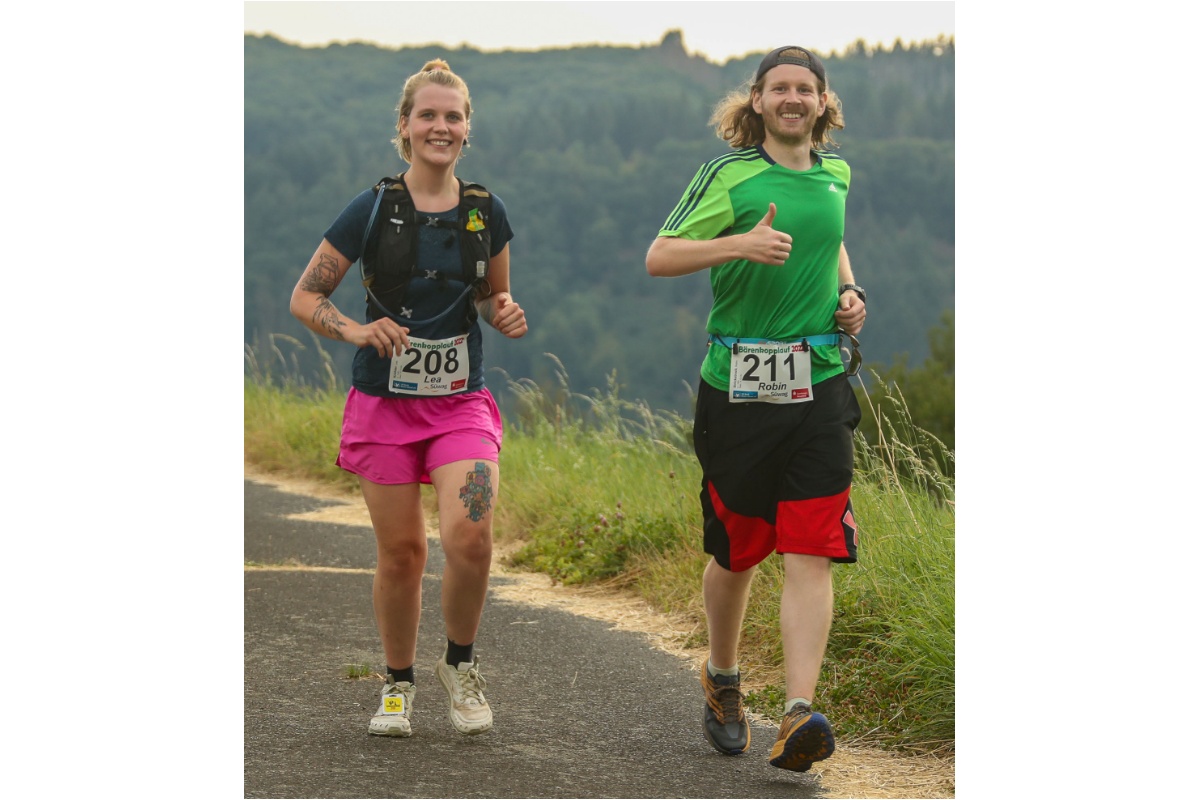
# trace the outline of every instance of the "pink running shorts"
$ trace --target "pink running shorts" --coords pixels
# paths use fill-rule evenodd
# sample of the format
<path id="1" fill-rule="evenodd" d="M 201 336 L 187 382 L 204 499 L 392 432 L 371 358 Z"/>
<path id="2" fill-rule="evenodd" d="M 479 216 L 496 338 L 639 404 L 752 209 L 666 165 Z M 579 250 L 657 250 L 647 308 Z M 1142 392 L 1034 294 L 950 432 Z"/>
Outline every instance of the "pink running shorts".
<path id="1" fill-rule="evenodd" d="M 497 463 L 503 436 L 502 420 L 493 396 L 487 389 L 440 397 L 421 398 L 401 397 L 378 397 L 362 393 L 352 387 L 349 391 L 344 411 L 340 447 L 336 465 L 376 484 L 431 483 L 429 473 L 440 466 L 458 461 L 475 459 Z"/>

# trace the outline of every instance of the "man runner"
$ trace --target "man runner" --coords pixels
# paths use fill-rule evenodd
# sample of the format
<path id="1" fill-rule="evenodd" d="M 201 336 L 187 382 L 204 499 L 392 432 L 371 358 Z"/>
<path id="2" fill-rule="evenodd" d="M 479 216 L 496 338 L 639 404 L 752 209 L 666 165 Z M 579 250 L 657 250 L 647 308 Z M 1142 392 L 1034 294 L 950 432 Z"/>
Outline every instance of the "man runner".
<path id="1" fill-rule="evenodd" d="M 839 99 L 828 89 L 824 65 L 809 49 L 789 45 L 771 51 L 761 62 L 747 91 L 729 94 L 715 109 L 711 123 L 734 150 L 702 165 L 649 249 L 645 263 L 650 276 L 676 277 L 708 269 L 714 299 L 707 325 L 709 349 L 703 362 L 694 423 L 694 448 L 703 472 L 701 491 L 705 552 L 711 556 L 702 580 L 710 649 L 701 681 L 705 692 L 704 733 L 715 750 L 732 756 L 748 749 L 751 734 L 743 708 L 737 650 L 754 567 L 773 552 L 781 553 L 785 571 L 780 611 L 787 694 L 784 717 L 769 759 L 773 766 L 802 772 L 834 752 L 834 737 L 827 718 L 811 709 L 833 614 L 832 562 L 853 563 L 857 558 L 857 533 L 849 497 L 853 467 L 853 432 L 862 416 L 841 361 L 838 330 L 857 335 L 866 319 L 865 292 L 855 283 L 843 238 L 850 168 L 830 151 L 832 130 L 844 128 Z"/>

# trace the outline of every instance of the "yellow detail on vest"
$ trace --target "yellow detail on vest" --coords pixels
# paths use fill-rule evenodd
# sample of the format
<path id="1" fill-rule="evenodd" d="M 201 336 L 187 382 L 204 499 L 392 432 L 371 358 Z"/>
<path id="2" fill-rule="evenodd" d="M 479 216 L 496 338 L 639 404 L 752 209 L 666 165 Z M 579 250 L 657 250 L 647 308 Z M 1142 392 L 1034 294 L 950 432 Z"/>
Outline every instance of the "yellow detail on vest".
<path id="1" fill-rule="evenodd" d="M 466 230 L 474 232 L 475 231 L 483 230 L 485 226 L 482 218 L 479 214 L 477 209 L 472 209 L 469 213 L 469 218 L 466 226 Z"/>

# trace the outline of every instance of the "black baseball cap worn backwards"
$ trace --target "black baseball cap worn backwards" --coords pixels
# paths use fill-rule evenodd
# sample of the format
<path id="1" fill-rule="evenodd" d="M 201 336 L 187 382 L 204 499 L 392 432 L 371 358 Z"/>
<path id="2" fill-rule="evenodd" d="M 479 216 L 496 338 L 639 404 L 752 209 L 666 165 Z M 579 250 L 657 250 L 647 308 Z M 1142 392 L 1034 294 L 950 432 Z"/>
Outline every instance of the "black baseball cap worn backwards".
<path id="1" fill-rule="evenodd" d="M 801 66 L 809 69 L 818 76 L 822 83 L 827 84 L 825 69 L 823 64 L 817 56 L 806 48 L 795 46 L 785 46 L 773 50 L 764 57 L 758 68 L 755 78 L 755 83 L 759 82 L 767 71 L 782 64 L 791 64 Z"/>

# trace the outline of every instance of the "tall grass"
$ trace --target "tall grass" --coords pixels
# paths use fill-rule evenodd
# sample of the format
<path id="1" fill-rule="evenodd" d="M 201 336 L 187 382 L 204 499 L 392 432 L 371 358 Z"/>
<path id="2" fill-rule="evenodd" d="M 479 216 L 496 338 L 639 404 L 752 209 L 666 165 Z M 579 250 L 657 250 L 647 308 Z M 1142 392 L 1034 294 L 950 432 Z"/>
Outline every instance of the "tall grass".
<path id="1" fill-rule="evenodd" d="M 899 387 L 886 387 L 878 407 L 864 407 L 864 424 L 875 424 L 879 444 L 872 446 L 857 433 L 855 513 L 863 540 L 859 565 L 837 572 L 835 619 L 826 661 L 833 675 L 831 696 L 871 725 L 862 732 L 893 743 L 939 745 L 954 743 L 955 605 L 954 484 L 942 469 L 944 464 L 953 467 L 954 457 L 934 436 L 912 424 Z"/>
<path id="2" fill-rule="evenodd" d="M 357 478 L 334 465 L 338 448 L 345 393 L 331 367 L 330 359 L 315 336 L 313 348 L 322 358 L 324 369 L 321 382 L 306 380 L 300 375 L 296 354 L 307 349 L 303 343 L 289 335 L 273 334 L 263 343 L 245 348 L 244 413 L 244 445 L 246 461 L 265 471 L 325 482 L 347 489 L 358 486 Z"/>
<path id="3" fill-rule="evenodd" d="M 496 514 L 496 538 L 513 543 L 513 564 L 549 574 L 553 580 L 573 584 L 603 581 L 628 586 L 661 610 L 689 617 L 694 622 L 689 646 L 704 647 L 707 638 L 699 586 L 708 557 L 701 551 L 700 472 L 691 448 L 691 421 L 621 397 L 615 374 L 604 391 L 575 392 L 561 363 L 550 354 L 557 378 L 549 387 L 503 375 L 509 403 Z M 903 747 L 952 747 L 954 735 L 954 487 L 942 468 L 954 458 L 936 439 L 912 425 L 898 389 L 864 410 L 864 423 L 880 433 L 876 446 L 856 434 L 856 475 L 853 502 L 860 533 L 859 564 L 835 566 L 835 616 L 816 702 L 833 721 L 840 738 Z M 271 379 L 248 366 L 246 389 L 246 458 L 252 462 L 342 484 L 352 483 L 331 462 L 336 451 L 343 392 Z M 768 558 L 753 581 L 739 661 L 757 689 L 749 696 L 750 707 L 777 719 L 781 712 L 783 674 L 779 627 L 779 600 L 782 587 L 782 559 Z"/>
<path id="4" fill-rule="evenodd" d="M 553 355 L 546 354 L 555 363 L 556 384 L 546 391 L 527 379 L 506 381 L 516 406 L 506 430 L 502 468 L 504 500 L 497 506 L 497 532 L 502 537 L 518 536 L 525 544 L 514 556 L 514 564 L 550 574 L 553 580 L 571 583 L 608 579 L 632 581 L 639 572 L 633 565 L 643 556 L 663 554 L 686 536 L 694 508 L 683 487 L 692 485 L 681 475 L 699 476 L 690 456 L 690 422 L 670 412 L 654 412 L 644 402 L 622 400 L 615 376 L 610 376 L 607 392 L 577 393 L 571 390 L 565 369 Z"/>

